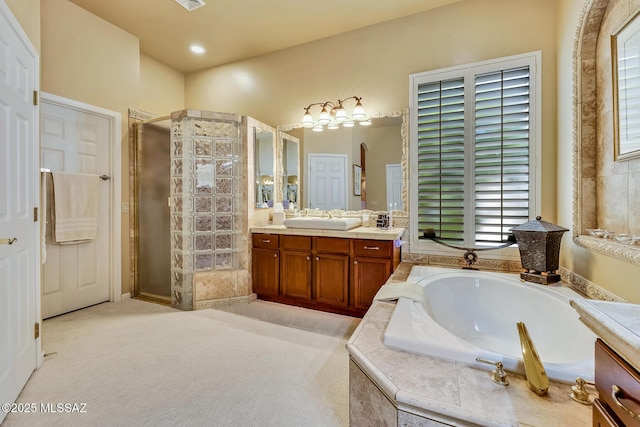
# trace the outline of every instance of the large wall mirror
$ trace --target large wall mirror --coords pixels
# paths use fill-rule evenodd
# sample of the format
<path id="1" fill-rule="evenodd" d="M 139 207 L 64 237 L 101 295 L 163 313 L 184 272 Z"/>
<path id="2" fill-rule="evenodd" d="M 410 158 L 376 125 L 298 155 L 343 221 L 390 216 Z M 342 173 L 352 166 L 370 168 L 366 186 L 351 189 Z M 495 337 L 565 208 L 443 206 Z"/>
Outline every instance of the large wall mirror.
<path id="1" fill-rule="evenodd" d="M 297 136 L 300 142 L 299 147 L 302 162 L 298 177 L 299 187 L 306 190 L 297 196 L 299 201 L 296 205 L 302 208 L 308 207 L 314 188 L 307 179 L 310 155 L 325 154 L 332 156 L 346 156 L 345 176 L 348 199 L 347 211 L 365 209 L 376 211 L 385 211 L 389 209 L 389 204 L 398 211 L 397 216 L 407 216 L 408 200 L 408 108 L 400 111 L 378 114 L 373 117 L 369 126 L 357 125 L 351 128 L 342 128 L 317 132 L 304 128 L 297 124 L 277 126 L 280 131 L 289 132 Z M 361 172 L 360 194 L 354 194 L 354 172 L 357 168 Z"/>
<path id="2" fill-rule="evenodd" d="M 271 132 L 255 129 L 254 147 L 255 181 L 255 204 L 256 208 L 269 208 L 273 206 L 276 195 L 275 186 L 275 175 L 276 171 L 275 154 L 275 135 Z"/>

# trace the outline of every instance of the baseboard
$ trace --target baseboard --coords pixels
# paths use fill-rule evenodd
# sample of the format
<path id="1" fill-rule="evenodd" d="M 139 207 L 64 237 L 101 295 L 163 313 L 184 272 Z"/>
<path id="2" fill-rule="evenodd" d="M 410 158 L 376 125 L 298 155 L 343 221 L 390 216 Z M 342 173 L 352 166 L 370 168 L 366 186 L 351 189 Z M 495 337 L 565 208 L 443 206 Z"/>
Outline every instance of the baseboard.
<path id="1" fill-rule="evenodd" d="M 131 294 L 129 291 L 128 293 L 124 293 L 121 295 L 121 299 L 123 300 L 127 299 L 131 299 Z"/>

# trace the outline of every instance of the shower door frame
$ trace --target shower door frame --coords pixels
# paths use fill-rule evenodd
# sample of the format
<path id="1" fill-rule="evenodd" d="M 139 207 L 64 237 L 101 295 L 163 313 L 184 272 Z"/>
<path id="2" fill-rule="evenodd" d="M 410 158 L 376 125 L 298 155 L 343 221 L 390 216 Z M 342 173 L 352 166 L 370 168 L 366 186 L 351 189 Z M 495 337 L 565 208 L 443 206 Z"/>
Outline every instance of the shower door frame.
<path id="1" fill-rule="evenodd" d="M 140 275 L 139 232 L 139 186 L 138 167 L 139 135 L 140 127 L 146 124 L 150 124 L 161 121 L 171 120 L 171 115 L 159 116 L 154 116 L 150 114 L 130 109 L 129 113 L 131 142 L 130 159 L 131 168 L 130 189 L 131 195 L 133 202 L 130 211 L 130 225 L 134 231 L 130 247 L 132 263 L 130 267 L 132 275 L 132 286 L 130 287 L 133 293 L 132 297 L 163 303 L 171 303 L 171 296 L 167 297 L 159 295 L 154 295 L 146 294 L 140 290 Z"/>

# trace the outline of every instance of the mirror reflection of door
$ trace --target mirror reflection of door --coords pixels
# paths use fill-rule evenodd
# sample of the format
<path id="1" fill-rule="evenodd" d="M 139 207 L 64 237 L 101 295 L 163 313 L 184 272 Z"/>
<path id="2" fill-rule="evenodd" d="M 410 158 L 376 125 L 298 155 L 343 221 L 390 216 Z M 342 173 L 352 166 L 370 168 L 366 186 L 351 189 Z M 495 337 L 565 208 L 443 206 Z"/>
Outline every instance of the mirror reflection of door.
<path id="1" fill-rule="evenodd" d="M 386 164 L 386 178 L 387 200 L 387 206 L 391 207 L 395 210 L 404 210 L 401 194 L 402 192 L 402 169 L 401 164 Z"/>
<path id="2" fill-rule="evenodd" d="M 309 208 L 325 210 L 342 209 L 347 209 L 347 155 L 337 154 L 331 154 L 309 153 L 308 162 L 309 167 L 308 178 Z"/>

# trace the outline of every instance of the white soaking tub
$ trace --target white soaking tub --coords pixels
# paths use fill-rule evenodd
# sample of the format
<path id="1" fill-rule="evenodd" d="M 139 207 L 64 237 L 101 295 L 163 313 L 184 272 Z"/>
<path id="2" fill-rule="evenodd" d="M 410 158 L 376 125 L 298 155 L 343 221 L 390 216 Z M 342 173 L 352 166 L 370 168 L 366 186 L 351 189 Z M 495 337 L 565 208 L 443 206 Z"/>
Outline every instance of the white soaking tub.
<path id="1" fill-rule="evenodd" d="M 386 347 L 448 359 L 479 366 L 476 357 L 503 362 L 505 370 L 525 374 L 519 338 L 516 324 L 521 321 L 526 324 L 529 334 L 539 354 L 549 379 L 572 384 L 578 376 L 590 381 L 594 380 L 594 344 L 596 337 L 579 319 L 578 313 L 570 306 L 570 300 L 582 298 L 579 294 L 563 286 L 546 286 L 520 281 L 518 275 L 414 266 L 407 281 L 421 285 L 424 289 L 421 303 L 402 297 L 398 299 L 396 307 L 385 332 L 383 341 Z"/>

